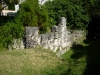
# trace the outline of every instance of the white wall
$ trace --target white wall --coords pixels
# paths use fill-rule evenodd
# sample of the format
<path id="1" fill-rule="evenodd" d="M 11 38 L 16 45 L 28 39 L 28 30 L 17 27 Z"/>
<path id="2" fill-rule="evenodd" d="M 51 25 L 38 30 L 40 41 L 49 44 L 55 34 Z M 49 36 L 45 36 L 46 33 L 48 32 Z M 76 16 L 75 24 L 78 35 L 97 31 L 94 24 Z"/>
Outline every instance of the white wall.
<path id="1" fill-rule="evenodd" d="M 18 13 L 16 11 L 12 10 L 2 10 L 1 15 L 3 16 L 7 16 L 7 13 Z"/>
<path id="2" fill-rule="evenodd" d="M 17 12 L 19 9 L 19 4 L 15 5 L 15 11 Z"/>

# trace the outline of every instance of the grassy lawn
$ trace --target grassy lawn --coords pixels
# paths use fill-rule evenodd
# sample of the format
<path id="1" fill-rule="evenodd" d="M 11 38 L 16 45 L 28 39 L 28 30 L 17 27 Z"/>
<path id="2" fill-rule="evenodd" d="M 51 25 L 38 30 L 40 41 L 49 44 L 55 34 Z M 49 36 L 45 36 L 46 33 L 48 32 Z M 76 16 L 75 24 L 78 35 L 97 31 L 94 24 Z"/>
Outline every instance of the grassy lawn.
<path id="1" fill-rule="evenodd" d="M 81 43 L 83 44 L 73 46 L 70 50 L 60 57 L 58 58 L 56 55 L 56 54 L 49 50 L 45 50 L 41 48 L 30 49 L 20 50 L 5 51 L 1 51 L 0 54 L 0 75 L 83 75 L 86 70 L 87 66 L 87 59 L 88 53 L 87 55 L 89 44 Z"/>
<path id="2" fill-rule="evenodd" d="M 0 52 L 0 75 L 46 75 L 46 72 L 43 70 L 49 70 L 55 68 L 59 62 L 59 60 L 51 51 L 43 50 L 41 48 L 39 49 L 34 49 L 36 50 L 32 49 L 20 50 L 4 51 Z"/>

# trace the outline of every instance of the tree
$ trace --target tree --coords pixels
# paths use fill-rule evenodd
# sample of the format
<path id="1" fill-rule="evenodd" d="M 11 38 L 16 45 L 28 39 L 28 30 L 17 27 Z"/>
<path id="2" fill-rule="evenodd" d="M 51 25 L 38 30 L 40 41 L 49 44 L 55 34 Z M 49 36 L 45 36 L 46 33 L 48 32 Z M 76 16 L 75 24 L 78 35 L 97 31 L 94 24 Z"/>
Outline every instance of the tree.
<path id="1" fill-rule="evenodd" d="M 41 31 L 44 32 L 49 31 L 48 20 L 48 13 L 45 9 L 44 7 L 40 8 L 38 2 L 38 0 L 27 0 L 20 5 L 20 9 L 18 13 L 17 19 L 18 19 L 22 22 L 23 26 L 38 26 Z"/>
<path id="2" fill-rule="evenodd" d="M 100 5 L 100 0 L 85 0 L 84 5 L 85 6 L 83 6 L 85 10 L 86 10 L 89 15 L 91 19 L 90 21 L 87 29 L 88 29 L 88 33 L 87 38 L 92 39 L 90 40 L 95 40 L 99 38 L 100 38 L 100 7 L 99 3 Z"/>
<path id="3" fill-rule="evenodd" d="M 87 13 L 85 12 L 83 7 L 82 6 L 82 1 L 75 0 L 77 1 L 73 0 L 52 0 L 54 1 L 49 1 L 45 3 L 45 7 L 46 6 L 49 13 L 49 21 L 50 19 L 49 23 L 53 24 L 50 26 L 57 24 L 57 22 L 58 18 L 63 16 L 67 18 L 67 24 L 68 28 L 75 29 L 80 29 L 84 30 L 82 29 L 86 30 L 87 27 L 89 22 L 89 17 Z"/>
<path id="4" fill-rule="evenodd" d="M 27 0 L 20 5 L 20 9 L 17 14 L 15 18 L 14 16 L 13 19 L 8 21 L 2 24 L 4 25 L 0 26 L 0 41 L 1 39 L 0 43 L 0 47 L 4 47 L 7 48 L 10 42 L 11 45 L 13 39 L 15 39 L 22 38 L 24 34 L 25 30 L 23 29 L 27 26 L 38 26 L 41 31 L 40 33 L 44 33 L 48 31 L 49 31 L 48 20 L 48 13 L 43 6 L 41 9 L 39 7 L 38 0 Z M 7 16 L 10 17 L 12 16 Z"/>

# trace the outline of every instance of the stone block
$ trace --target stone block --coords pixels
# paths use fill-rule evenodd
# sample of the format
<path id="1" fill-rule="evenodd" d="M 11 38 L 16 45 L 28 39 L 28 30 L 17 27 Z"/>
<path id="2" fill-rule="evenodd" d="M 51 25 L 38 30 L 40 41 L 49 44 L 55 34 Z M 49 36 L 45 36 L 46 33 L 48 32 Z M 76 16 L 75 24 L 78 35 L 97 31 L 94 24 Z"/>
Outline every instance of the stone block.
<path id="1" fill-rule="evenodd" d="M 12 48 L 15 49 L 24 49 L 24 44 L 23 39 L 14 39 L 13 42 Z"/>
<path id="2" fill-rule="evenodd" d="M 48 40 L 54 39 L 54 33 L 48 33 Z"/>
<path id="3" fill-rule="evenodd" d="M 41 43 L 47 43 L 48 41 L 48 34 L 42 34 L 41 37 Z"/>
<path id="4" fill-rule="evenodd" d="M 54 35 L 54 39 L 57 39 L 58 37 L 58 32 L 55 32 Z"/>
<path id="5" fill-rule="evenodd" d="M 25 47 L 27 48 L 31 48 L 35 47 L 38 43 L 37 40 L 38 42 L 38 34 L 39 30 L 38 27 L 26 27 L 25 30 L 25 43 L 26 41 Z"/>
<path id="6" fill-rule="evenodd" d="M 26 35 L 25 33 L 25 35 L 33 36 L 37 36 L 39 31 L 39 28 L 37 27 L 26 27 L 25 30 Z"/>
<path id="7" fill-rule="evenodd" d="M 52 32 L 58 32 L 58 26 L 53 26 L 52 28 Z"/>
<path id="8" fill-rule="evenodd" d="M 66 18 L 65 17 L 61 17 L 59 20 L 59 25 L 67 26 L 66 25 Z"/>

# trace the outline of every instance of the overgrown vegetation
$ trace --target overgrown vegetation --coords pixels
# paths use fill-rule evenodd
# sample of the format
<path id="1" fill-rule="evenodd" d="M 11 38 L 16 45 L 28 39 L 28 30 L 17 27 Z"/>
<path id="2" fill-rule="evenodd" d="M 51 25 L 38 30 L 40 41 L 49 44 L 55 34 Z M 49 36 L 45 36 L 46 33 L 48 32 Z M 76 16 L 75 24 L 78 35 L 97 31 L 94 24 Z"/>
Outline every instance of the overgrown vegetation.
<path id="1" fill-rule="evenodd" d="M 58 18 L 62 16 L 66 17 L 67 19 L 67 25 L 69 29 L 74 29 L 83 30 L 89 33 L 87 35 L 87 38 L 94 40 L 92 39 L 96 39 L 100 38 L 100 24 L 99 26 L 100 22 L 100 8 L 99 3 L 100 5 L 100 0 L 83 0 L 85 1 L 81 0 L 54 0 L 52 1 L 48 0 L 50 1 L 46 2 L 44 6 L 46 6 L 46 7 L 49 12 L 49 25 L 51 26 L 56 24 L 57 25 Z"/>
<path id="2" fill-rule="evenodd" d="M 38 26 L 41 31 L 42 32 L 46 33 L 44 32 L 49 31 L 48 20 L 48 11 L 47 13 L 46 9 L 42 9 L 39 7 L 38 0 L 26 0 L 26 1 L 22 3 L 20 9 L 18 13 L 17 19 L 19 19 L 22 23 L 23 26 Z"/>
<path id="3" fill-rule="evenodd" d="M 6 25 L 1 26 L 0 29 L 0 41 L 1 39 L 0 43 L 0 47 L 2 47 L 7 48 L 9 44 L 11 44 L 13 40 L 13 39 L 22 38 L 23 34 L 23 31 L 24 29 L 21 23 L 16 21 L 17 22 L 8 22 L 4 24 Z"/>
<path id="4" fill-rule="evenodd" d="M 87 25 L 88 27 L 89 19 L 90 19 L 88 13 L 86 13 L 86 12 L 82 5 L 83 2 L 81 2 L 77 0 L 78 1 L 74 0 L 52 0 L 54 1 L 49 1 L 45 3 L 45 5 L 49 12 L 49 20 L 50 18 L 49 23 L 51 25 L 56 25 L 59 18 L 59 17 L 63 16 L 67 18 L 67 24 L 68 28 L 73 29 L 87 30 L 86 29 Z"/>
<path id="5" fill-rule="evenodd" d="M 22 38 L 24 35 L 24 30 L 25 32 L 24 28 L 27 26 L 38 26 L 40 30 L 40 33 L 44 33 L 50 31 L 50 27 L 48 25 L 48 14 L 46 10 L 44 9 L 40 9 L 39 7 L 38 0 L 27 0 L 20 5 L 20 9 L 17 14 L 17 15 L 13 17 L 13 16 L 8 17 L 0 16 L 0 24 L 1 22 L 0 29 L 0 41 L 1 39 L 0 44 L 0 48 L 7 48 L 9 44 L 12 44 L 13 39 L 15 39 Z"/>

